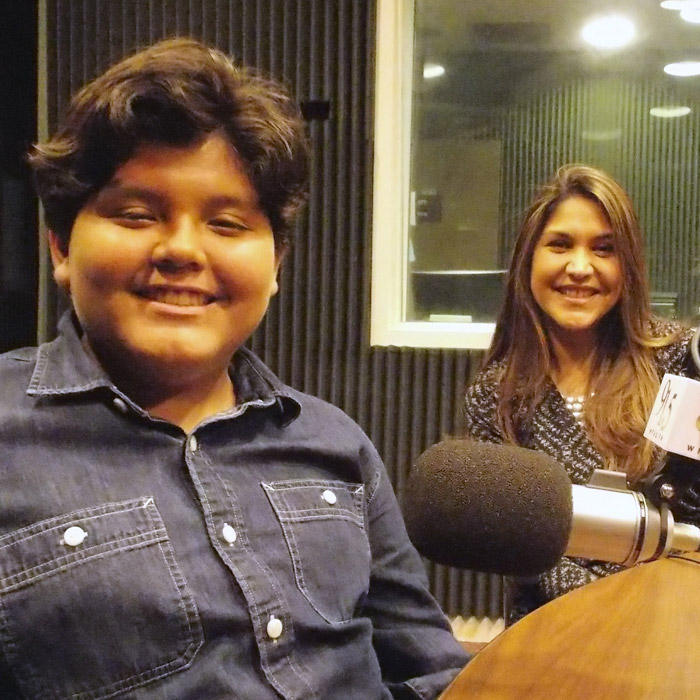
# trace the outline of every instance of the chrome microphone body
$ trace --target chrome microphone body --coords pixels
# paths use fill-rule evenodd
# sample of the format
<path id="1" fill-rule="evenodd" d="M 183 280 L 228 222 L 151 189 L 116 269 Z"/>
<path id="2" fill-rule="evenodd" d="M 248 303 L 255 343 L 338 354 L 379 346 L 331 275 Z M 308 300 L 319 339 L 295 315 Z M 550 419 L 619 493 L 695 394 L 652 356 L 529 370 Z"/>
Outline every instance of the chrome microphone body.
<path id="1" fill-rule="evenodd" d="M 639 492 L 591 485 L 572 485 L 573 514 L 571 531 L 566 549 L 566 555 L 618 563 L 628 566 L 641 562 L 655 560 L 675 551 L 687 552 L 700 550 L 700 528 L 676 522 L 670 509 L 664 506 L 657 508 Z"/>

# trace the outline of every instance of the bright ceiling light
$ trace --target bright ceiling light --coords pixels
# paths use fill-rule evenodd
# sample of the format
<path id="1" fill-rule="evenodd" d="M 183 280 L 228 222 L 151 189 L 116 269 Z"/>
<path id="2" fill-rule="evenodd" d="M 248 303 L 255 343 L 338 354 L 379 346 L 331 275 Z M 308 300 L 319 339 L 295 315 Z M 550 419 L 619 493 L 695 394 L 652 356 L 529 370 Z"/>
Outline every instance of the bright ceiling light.
<path id="1" fill-rule="evenodd" d="M 611 15 L 593 20 L 585 25 L 582 31 L 582 36 L 586 42 L 597 48 L 608 49 L 619 48 L 629 43 L 634 38 L 636 31 L 634 24 L 628 19 L 619 15 Z"/>
<path id="2" fill-rule="evenodd" d="M 700 8 L 694 8 L 690 9 L 685 9 L 680 12 L 680 17 L 684 20 L 691 23 L 700 23 Z"/>
<path id="3" fill-rule="evenodd" d="M 700 75 L 700 61 L 683 61 L 681 62 L 671 63 L 664 66 L 664 72 L 670 75 L 675 76 L 686 77 Z"/>
<path id="4" fill-rule="evenodd" d="M 445 74 L 445 69 L 442 65 L 434 63 L 425 63 L 423 69 L 423 75 L 424 79 L 433 79 L 441 76 Z"/>
<path id="5" fill-rule="evenodd" d="M 655 107 L 650 109 L 650 115 L 660 118 L 675 118 L 685 116 L 691 112 L 691 108 L 687 106 L 669 106 L 665 107 Z"/>
<path id="6" fill-rule="evenodd" d="M 700 9 L 700 0 L 665 0 L 659 4 L 664 9 L 681 11 L 687 9 Z"/>

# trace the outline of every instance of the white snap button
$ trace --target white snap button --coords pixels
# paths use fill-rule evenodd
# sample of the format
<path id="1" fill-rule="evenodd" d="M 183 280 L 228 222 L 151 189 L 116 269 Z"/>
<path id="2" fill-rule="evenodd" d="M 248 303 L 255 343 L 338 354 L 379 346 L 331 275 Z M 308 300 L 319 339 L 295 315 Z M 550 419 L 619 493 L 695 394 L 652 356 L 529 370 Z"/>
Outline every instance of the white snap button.
<path id="1" fill-rule="evenodd" d="M 335 504 L 337 501 L 337 496 L 333 491 L 329 490 L 324 490 L 321 495 L 324 501 L 331 505 Z"/>
<path id="2" fill-rule="evenodd" d="M 113 399 L 113 405 L 120 413 L 125 414 L 128 410 L 126 402 L 118 397 Z"/>
<path id="3" fill-rule="evenodd" d="M 222 535 L 225 541 L 232 545 L 237 539 L 237 534 L 235 529 L 230 525 L 225 523 L 222 529 Z"/>
<path id="4" fill-rule="evenodd" d="M 282 621 L 274 616 L 271 617 L 267 625 L 267 632 L 268 636 L 272 639 L 278 639 L 281 635 L 283 630 L 283 626 Z"/>
<path id="5" fill-rule="evenodd" d="M 71 526 L 64 533 L 62 541 L 63 544 L 73 547 L 80 545 L 88 535 L 80 526 Z"/>
<path id="6" fill-rule="evenodd" d="M 192 452 L 196 452 L 198 445 L 196 437 L 192 434 L 189 438 L 189 447 Z"/>

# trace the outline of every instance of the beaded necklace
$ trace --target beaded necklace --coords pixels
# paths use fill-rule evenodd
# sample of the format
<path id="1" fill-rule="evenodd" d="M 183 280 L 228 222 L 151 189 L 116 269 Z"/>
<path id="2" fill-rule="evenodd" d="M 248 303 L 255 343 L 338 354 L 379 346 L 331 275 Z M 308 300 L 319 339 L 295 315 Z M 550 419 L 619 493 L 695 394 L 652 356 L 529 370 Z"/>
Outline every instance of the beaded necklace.
<path id="1" fill-rule="evenodd" d="M 566 407 L 572 414 L 574 418 L 579 424 L 583 425 L 583 411 L 585 402 L 585 398 L 582 394 L 578 396 L 563 396 Z"/>

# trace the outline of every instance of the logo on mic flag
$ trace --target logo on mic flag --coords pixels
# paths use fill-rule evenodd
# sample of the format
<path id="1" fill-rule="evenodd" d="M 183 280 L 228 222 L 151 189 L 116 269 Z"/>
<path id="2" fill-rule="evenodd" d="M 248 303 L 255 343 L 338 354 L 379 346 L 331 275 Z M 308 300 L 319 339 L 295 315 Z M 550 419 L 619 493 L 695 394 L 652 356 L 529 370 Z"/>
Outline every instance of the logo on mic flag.
<path id="1" fill-rule="evenodd" d="M 643 435 L 665 450 L 700 461 L 700 382 L 689 378 L 666 374 L 663 379 Z"/>

